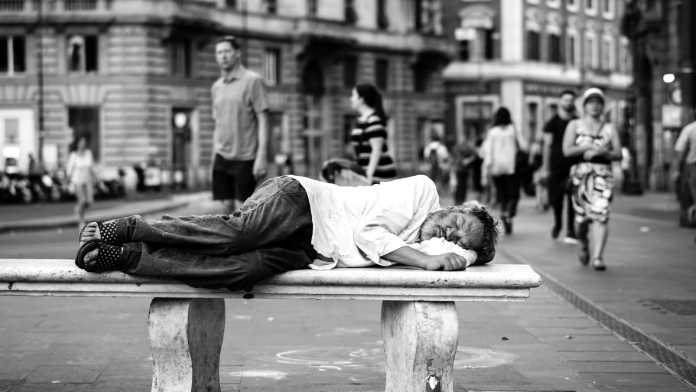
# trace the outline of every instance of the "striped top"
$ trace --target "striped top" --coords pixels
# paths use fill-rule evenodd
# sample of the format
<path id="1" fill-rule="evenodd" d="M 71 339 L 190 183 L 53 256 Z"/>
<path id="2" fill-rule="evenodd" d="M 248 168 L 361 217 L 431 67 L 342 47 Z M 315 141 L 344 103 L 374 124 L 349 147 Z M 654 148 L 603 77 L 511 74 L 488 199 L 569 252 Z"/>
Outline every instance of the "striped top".
<path id="1" fill-rule="evenodd" d="M 372 149 L 370 143 L 370 139 L 375 138 L 383 138 L 384 140 L 380 157 L 373 176 L 374 180 L 390 179 L 396 177 L 396 168 L 395 163 L 388 151 L 387 142 L 387 133 L 385 124 L 385 120 L 375 114 L 371 114 L 365 119 L 359 118 L 356 123 L 356 127 L 352 131 L 350 137 L 350 141 L 354 148 L 358 164 L 367 170 Z"/>

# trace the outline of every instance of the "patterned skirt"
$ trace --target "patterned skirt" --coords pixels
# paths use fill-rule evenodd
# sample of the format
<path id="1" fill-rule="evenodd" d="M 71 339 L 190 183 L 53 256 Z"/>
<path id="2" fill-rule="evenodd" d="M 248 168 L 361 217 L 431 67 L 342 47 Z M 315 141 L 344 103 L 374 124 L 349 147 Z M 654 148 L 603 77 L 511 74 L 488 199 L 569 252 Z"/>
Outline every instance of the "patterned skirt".
<path id="1" fill-rule="evenodd" d="M 570 176 L 572 188 L 572 198 L 576 221 L 581 222 L 589 220 L 605 223 L 609 220 L 609 205 L 613 195 L 614 180 L 612 176 L 611 165 L 583 162 L 572 166 Z"/>

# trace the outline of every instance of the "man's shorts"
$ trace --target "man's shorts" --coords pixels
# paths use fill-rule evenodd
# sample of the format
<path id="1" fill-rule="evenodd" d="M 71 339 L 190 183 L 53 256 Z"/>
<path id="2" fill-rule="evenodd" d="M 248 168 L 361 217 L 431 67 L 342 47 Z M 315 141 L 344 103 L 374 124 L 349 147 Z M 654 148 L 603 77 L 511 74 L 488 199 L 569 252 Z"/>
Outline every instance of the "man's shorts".
<path id="1" fill-rule="evenodd" d="M 233 199 L 243 201 L 247 199 L 253 192 L 256 185 L 256 181 L 253 174 L 253 160 L 244 161 L 234 160 L 228 160 L 217 154 L 215 154 L 213 165 L 212 180 L 212 191 L 214 200 L 231 200 Z"/>

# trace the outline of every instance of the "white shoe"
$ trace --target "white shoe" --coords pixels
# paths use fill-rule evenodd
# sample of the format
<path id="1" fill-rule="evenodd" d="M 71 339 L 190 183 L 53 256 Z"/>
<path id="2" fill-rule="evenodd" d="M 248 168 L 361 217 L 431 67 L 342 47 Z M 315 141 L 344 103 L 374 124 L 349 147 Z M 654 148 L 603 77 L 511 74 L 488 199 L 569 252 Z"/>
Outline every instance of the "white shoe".
<path id="1" fill-rule="evenodd" d="M 563 239 L 563 243 L 568 244 L 570 244 L 575 245 L 581 243 L 575 238 L 570 237 L 566 237 Z"/>

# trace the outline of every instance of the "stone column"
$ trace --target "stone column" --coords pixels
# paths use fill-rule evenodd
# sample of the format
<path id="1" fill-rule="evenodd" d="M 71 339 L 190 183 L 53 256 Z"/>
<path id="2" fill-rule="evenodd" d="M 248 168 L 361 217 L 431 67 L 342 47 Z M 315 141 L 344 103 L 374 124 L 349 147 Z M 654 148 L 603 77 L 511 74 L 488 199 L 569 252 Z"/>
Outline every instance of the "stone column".
<path id="1" fill-rule="evenodd" d="M 148 320 L 149 332 L 153 362 L 153 371 L 152 392 L 220 392 L 219 375 L 219 361 L 225 325 L 225 305 L 223 299 L 154 298 L 151 303 Z"/>
<path id="2" fill-rule="evenodd" d="M 386 392 L 426 392 L 430 391 L 453 392 L 453 366 L 457 348 L 458 330 L 458 320 L 454 302 L 433 302 L 383 301 L 381 315 L 382 332 L 386 359 Z"/>

